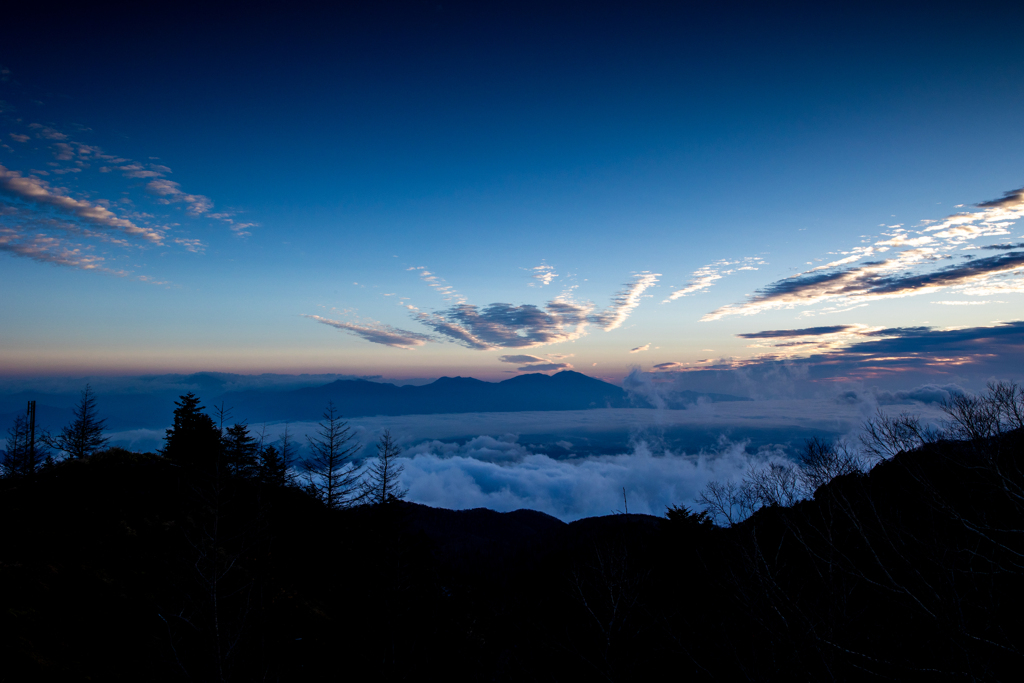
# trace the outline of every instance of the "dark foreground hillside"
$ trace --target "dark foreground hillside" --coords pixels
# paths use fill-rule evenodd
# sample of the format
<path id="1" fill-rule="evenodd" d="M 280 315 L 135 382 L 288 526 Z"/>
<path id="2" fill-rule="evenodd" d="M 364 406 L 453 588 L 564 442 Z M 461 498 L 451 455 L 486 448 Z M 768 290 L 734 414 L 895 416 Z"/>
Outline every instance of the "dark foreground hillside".
<path id="1" fill-rule="evenodd" d="M 743 523 L 721 529 L 679 509 L 667 518 L 619 514 L 566 524 L 538 512 L 442 511 L 402 502 L 331 511 L 301 490 L 196 472 L 156 455 L 112 451 L 55 465 L 27 478 L 0 480 L 0 680 L 420 680 L 432 672 L 451 680 L 539 681 L 696 679 L 703 680 L 1017 680 L 1023 663 L 1021 634 L 1024 515 L 1021 430 L 983 441 L 934 443 L 884 462 L 868 473 L 841 476 L 792 508 L 764 507 Z"/>

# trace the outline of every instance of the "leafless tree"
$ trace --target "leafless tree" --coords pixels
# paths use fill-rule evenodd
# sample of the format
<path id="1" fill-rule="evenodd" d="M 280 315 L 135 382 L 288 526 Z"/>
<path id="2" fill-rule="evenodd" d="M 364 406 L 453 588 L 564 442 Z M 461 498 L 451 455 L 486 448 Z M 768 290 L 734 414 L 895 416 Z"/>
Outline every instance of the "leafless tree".
<path id="1" fill-rule="evenodd" d="M 887 460 L 902 452 L 908 452 L 936 438 L 936 434 L 921 424 L 920 417 L 904 412 L 896 416 L 890 416 L 878 409 L 875 417 L 866 423 L 860 439 L 865 452 L 870 457 L 877 460 Z"/>
<path id="2" fill-rule="evenodd" d="M 1024 427 L 1024 391 L 1014 382 L 988 382 L 986 394 L 974 395 L 963 393 L 955 394 L 941 404 L 947 418 L 944 426 L 948 438 L 965 441 L 987 439 L 1017 429 Z"/>
<path id="3" fill-rule="evenodd" d="M 611 672 L 614 668 L 616 651 L 621 641 L 628 641 L 639 636 L 639 624 L 635 618 L 643 587 L 648 577 L 648 572 L 639 570 L 634 565 L 624 542 L 610 544 L 603 548 L 595 548 L 591 562 L 574 568 L 571 577 L 571 589 L 573 597 L 581 606 L 600 635 L 600 650 L 604 666 L 596 666 L 606 679 L 612 680 Z"/>
<path id="4" fill-rule="evenodd" d="M 697 497 L 697 501 L 712 518 L 718 523 L 730 526 L 739 523 L 751 515 L 757 508 L 754 492 L 749 481 L 735 482 L 731 481 L 723 482 L 714 480 L 709 482 Z"/>
<path id="5" fill-rule="evenodd" d="M 1000 424 L 1000 431 L 1007 431 L 1024 428 L 1024 390 L 1015 382 L 989 382 L 987 386 L 990 400 L 994 405 Z"/>
<path id="6" fill-rule="evenodd" d="M 751 465 L 748 470 L 747 476 L 745 481 L 757 508 L 769 506 L 779 506 L 784 507 L 792 505 L 800 499 L 799 472 L 796 466 L 788 463 L 770 462 L 760 467 Z"/>
<path id="7" fill-rule="evenodd" d="M 804 496 L 811 497 L 817 489 L 838 477 L 863 470 L 859 455 L 844 441 L 829 442 L 814 436 L 806 442 L 800 461 L 800 487 Z"/>

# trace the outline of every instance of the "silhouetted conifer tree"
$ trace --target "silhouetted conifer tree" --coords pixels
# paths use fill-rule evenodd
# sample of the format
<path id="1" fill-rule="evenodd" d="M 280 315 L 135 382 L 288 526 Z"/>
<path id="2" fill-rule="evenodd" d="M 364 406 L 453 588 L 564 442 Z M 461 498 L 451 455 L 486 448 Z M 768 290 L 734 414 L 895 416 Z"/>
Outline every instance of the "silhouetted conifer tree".
<path id="1" fill-rule="evenodd" d="M 166 430 L 165 445 L 162 451 L 164 456 L 182 465 L 195 466 L 212 469 L 216 467 L 221 449 L 220 433 L 210 416 L 204 413 L 198 397 L 190 392 L 175 402 L 174 420 L 172 428 Z"/>
<path id="2" fill-rule="evenodd" d="M 364 486 L 367 502 L 374 504 L 379 504 L 404 498 L 409 491 L 399 485 L 398 479 L 405 467 L 398 463 L 398 457 L 401 451 L 392 439 L 389 430 L 385 430 L 377 446 L 377 460 L 368 467 L 364 481 Z"/>
<path id="3" fill-rule="evenodd" d="M 288 481 L 293 481 L 294 475 L 290 471 L 294 464 L 299 447 L 301 447 L 291 437 L 289 426 L 287 423 L 278 441 L 279 445 L 279 451 L 285 476 Z"/>
<path id="4" fill-rule="evenodd" d="M 354 435 L 335 409 L 333 402 L 329 402 L 317 431 L 317 437 L 307 437 L 312 456 L 304 464 L 307 475 L 307 491 L 331 508 L 346 508 L 361 500 L 363 493 L 360 481 L 360 467 L 351 460 L 359 449 L 359 444 L 351 444 Z"/>
<path id="5" fill-rule="evenodd" d="M 260 457 L 260 480 L 265 483 L 277 486 L 284 486 L 287 482 L 287 469 L 280 452 L 272 445 L 268 445 L 261 450 Z"/>
<path id="6" fill-rule="evenodd" d="M 0 463 L 4 477 L 15 477 L 30 473 L 35 469 L 28 466 L 29 454 L 28 444 L 29 440 L 27 421 L 23 416 L 18 415 L 7 432 L 7 439 L 3 459 Z"/>
<path id="7" fill-rule="evenodd" d="M 30 475 L 40 469 L 44 462 L 50 458 L 50 453 L 44 439 L 45 435 L 37 433 L 33 436 L 28 419 L 24 416 L 18 415 L 7 432 L 7 440 L 4 454 L 0 461 L 0 476 L 13 477 Z"/>
<path id="8" fill-rule="evenodd" d="M 257 475 L 259 465 L 257 461 L 258 445 L 255 439 L 250 435 L 247 427 L 243 424 L 236 424 L 228 428 L 222 438 L 224 461 L 230 472 L 247 477 Z"/>
<path id="9" fill-rule="evenodd" d="M 105 420 L 96 418 L 96 400 L 88 383 L 82 393 L 79 404 L 74 410 L 74 418 L 72 422 L 63 428 L 57 437 L 44 436 L 43 440 L 46 445 L 66 454 L 67 458 L 76 459 L 90 456 L 102 449 L 106 444 L 108 440 L 103 434 Z"/>

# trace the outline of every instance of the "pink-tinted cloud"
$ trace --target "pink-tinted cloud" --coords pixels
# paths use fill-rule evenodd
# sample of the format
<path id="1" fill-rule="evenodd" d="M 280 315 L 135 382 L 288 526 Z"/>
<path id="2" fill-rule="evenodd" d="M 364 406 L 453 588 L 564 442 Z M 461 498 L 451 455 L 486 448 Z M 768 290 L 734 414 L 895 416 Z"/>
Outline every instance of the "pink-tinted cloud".
<path id="1" fill-rule="evenodd" d="M 161 171 L 152 168 L 147 168 L 138 163 L 132 163 L 119 167 L 124 177 L 136 179 L 153 178 L 161 178 L 165 173 L 171 170 Z"/>
<path id="2" fill-rule="evenodd" d="M 96 226 L 118 230 L 126 234 L 142 238 L 155 243 L 162 243 L 163 235 L 155 230 L 138 226 L 130 221 L 118 217 L 106 207 L 75 199 L 50 188 L 46 182 L 37 178 L 23 176 L 0 165 L 0 190 L 21 200 L 39 205 L 50 207 Z"/>
<path id="3" fill-rule="evenodd" d="M 38 137 L 45 139 L 59 141 L 67 140 L 68 136 L 65 134 L 52 128 L 37 123 L 29 124 L 29 128 L 34 129 Z"/>
<path id="4" fill-rule="evenodd" d="M 197 216 L 210 211 L 213 207 L 213 201 L 202 195 L 187 194 L 182 191 L 179 183 L 159 178 L 148 183 L 146 187 L 150 193 L 160 197 L 159 201 L 167 204 L 179 202 L 184 202 L 187 206 L 187 211 L 190 215 Z"/>
<path id="5" fill-rule="evenodd" d="M 103 256 L 88 253 L 81 245 L 77 245 L 60 238 L 41 234 L 26 234 L 12 228 L 0 227 L 0 251 L 16 256 L 30 259 L 40 262 L 86 270 L 94 270 L 119 275 L 126 275 L 125 271 L 109 269 L 103 265 L 105 260 Z"/>

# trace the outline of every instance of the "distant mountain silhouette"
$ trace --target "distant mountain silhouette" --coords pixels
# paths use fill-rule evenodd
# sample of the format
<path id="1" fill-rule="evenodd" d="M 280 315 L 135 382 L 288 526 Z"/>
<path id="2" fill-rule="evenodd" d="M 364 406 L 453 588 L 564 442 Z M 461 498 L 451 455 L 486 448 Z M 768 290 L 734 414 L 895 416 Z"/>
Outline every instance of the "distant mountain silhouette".
<path id="1" fill-rule="evenodd" d="M 339 380 L 323 386 L 286 391 L 253 391 L 229 392 L 216 399 L 216 404 L 222 400 L 232 407 L 234 415 L 245 415 L 252 422 L 272 420 L 311 420 L 319 417 L 328 401 L 333 401 L 339 413 L 347 417 L 387 415 L 578 410 L 601 408 L 652 408 L 651 403 L 612 384 L 572 371 L 562 371 L 551 376 L 534 372 L 495 383 L 464 377 L 444 377 L 424 386 L 402 386 L 362 380 Z M 700 394 L 696 392 L 680 392 L 669 407 L 681 408 L 700 399 L 711 401 L 735 401 L 748 399 L 722 394 Z"/>

